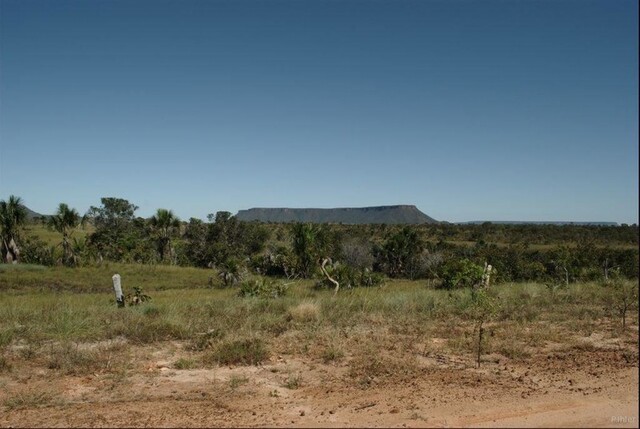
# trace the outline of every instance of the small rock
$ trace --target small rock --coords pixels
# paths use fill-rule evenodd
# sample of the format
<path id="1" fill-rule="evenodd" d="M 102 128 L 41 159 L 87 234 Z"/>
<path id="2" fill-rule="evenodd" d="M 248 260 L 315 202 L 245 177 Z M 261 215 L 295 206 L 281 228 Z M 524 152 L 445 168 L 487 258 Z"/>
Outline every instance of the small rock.
<path id="1" fill-rule="evenodd" d="M 303 410 L 300 411 L 300 416 L 305 416 L 305 411 Z"/>

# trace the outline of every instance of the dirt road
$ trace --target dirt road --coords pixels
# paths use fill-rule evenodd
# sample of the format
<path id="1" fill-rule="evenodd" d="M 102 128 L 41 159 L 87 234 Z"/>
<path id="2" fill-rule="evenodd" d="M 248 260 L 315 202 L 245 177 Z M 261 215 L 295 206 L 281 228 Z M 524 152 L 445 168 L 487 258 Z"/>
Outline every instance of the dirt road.
<path id="1" fill-rule="evenodd" d="M 0 425 L 4 427 L 39 426 L 60 426 L 211 427 L 216 426 L 367 427 L 638 427 L 638 357 L 614 350 L 549 352 L 518 362 L 496 356 L 488 356 L 479 370 L 463 358 L 439 355 L 418 357 L 418 370 L 409 376 L 392 373 L 369 376 L 350 372 L 349 358 L 327 364 L 309 359 L 273 356 L 264 365 L 221 367 L 210 369 L 176 369 L 174 363 L 184 353 L 181 344 L 173 343 L 135 348 L 136 368 L 119 376 L 111 373 L 86 376 L 53 376 L 51 372 L 41 368 L 16 376 L 0 378 L 3 387 L 0 397 L 5 406 L 0 415 Z"/>

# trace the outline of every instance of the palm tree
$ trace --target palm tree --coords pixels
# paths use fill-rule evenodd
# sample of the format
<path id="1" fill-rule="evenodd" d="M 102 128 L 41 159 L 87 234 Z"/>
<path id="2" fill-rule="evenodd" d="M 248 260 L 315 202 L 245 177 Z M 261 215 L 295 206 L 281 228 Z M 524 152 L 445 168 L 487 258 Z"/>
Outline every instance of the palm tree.
<path id="1" fill-rule="evenodd" d="M 161 261 L 164 260 L 167 249 L 171 238 L 178 229 L 180 225 L 180 219 L 174 215 L 172 211 L 160 208 L 157 212 L 150 220 L 150 224 L 157 236 L 157 248 Z"/>
<path id="2" fill-rule="evenodd" d="M 314 263 L 322 254 L 326 243 L 325 242 L 324 230 L 316 225 L 311 223 L 305 224 L 300 223 L 294 224 L 292 232 L 293 244 L 293 251 L 297 258 L 298 266 L 298 270 L 303 277 L 309 277 L 312 273 Z"/>
<path id="3" fill-rule="evenodd" d="M 223 282 L 224 287 L 228 287 L 233 285 L 241 281 L 244 277 L 243 268 L 240 262 L 236 258 L 230 257 L 224 263 L 220 264 L 219 268 L 219 275 Z"/>
<path id="4" fill-rule="evenodd" d="M 1 238 L 0 249 L 2 257 L 7 263 L 15 263 L 19 262 L 19 256 L 20 252 L 18 246 L 20 228 L 25 222 L 27 218 L 27 213 L 26 209 L 22 204 L 21 198 L 11 195 L 7 201 L 4 200 L 0 201 L 0 234 Z"/>
<path id="5" fill-rule="evenodd" d="M 74 229 L 84 222 L 84 218 L 80 216 L 76 210 L 69 208 L 67 204 L 61 202 L 56 213 L 48 219 L 47 224 L 50 228 L 62 234 L 63 263 L 70 266 L 76 263 L 76 257 L 73 250 L 70 238 Z"/>

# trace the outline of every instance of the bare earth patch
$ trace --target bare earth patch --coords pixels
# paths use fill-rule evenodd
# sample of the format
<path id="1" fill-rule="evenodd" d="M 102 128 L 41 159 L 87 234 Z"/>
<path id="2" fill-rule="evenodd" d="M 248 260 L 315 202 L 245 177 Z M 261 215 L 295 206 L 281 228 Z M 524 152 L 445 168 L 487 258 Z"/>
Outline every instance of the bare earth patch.
<path id="1" fill-rule="evenodd" d="M 485 356 L 481 368 L 476 369 L 471 356 L 460 356 L 437 352 L 423 352 L 422 346 L 405 352 L 406 359 L 400 361 L 383 353 L 372 359 L 346 353 L 343 358 L 331 362 L 308 355 L 273 355 L 259 366 L 204 366 L 198 364 L 197 354 L 180 342 L 163 342 L 148 346 L 129 346 L 127 358 L 114 359 L 114 364 L 122 367 L 79 375 L 60 372 L 43 366 L 38 359 L 14 363 L 13 369 L 0 373 L 0 425 L 4 427 L 63 427 L 72 426 L 95 427 L 124 426 L 149 427 L 278 426 L 305 427 L 446 427 L 453 426 L 492 427 L 524 426 L 547 427 L 638 427 L 638 370 L 637 337 L 636 333 L 629 341 L 611 341 L 594 335 L 570 346 L 548 347 L 527 359 L 515 360 L 496 354 Z"/>

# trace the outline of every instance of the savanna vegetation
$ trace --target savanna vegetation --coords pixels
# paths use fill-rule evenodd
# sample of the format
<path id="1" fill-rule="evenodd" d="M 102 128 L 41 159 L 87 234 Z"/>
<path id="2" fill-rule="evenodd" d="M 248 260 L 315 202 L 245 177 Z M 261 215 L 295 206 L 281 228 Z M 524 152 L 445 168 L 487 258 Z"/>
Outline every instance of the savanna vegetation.
<path id="1" fill-rule="evenodd" d="M 2 223 L 2 254 L 4 260 L 47 266 L 92 267 L 108 262 L 133 264 L 178 266 L 215 269 L 215 285 L 226 286 L 237 284 L 249 273 L 275 278 L 324 278 L 321 268 L 322 259 L 329 258 L 328 272 L 346 287 L 380 285 L 382 278 L 425 279 L 435 286 L 448 289 L 469 286 L 485 263 L 493 265 L 497 282 L 531 281 L 545 283 L 570 283 L 607 279 L 612 271 L 627 279 L 638 278 L 638 226 L 508 225 L 499 224 L 457 225 L 443 223 L 412 226 L 368 225 L 268 224 L 238 221 L 228 211 L 208 215 L 207 221 L 193 218 L 181 222 L 171 210 L 159 209 L 149 220 L 134 216 L 138 207 L 123 198 L 102 198 L 101 205 L 93 207 L 83 216 L 62 203 L 55 214 L 39 221 L 27 221 L 18 197 L 11 196 L 7 201 L 0 202 L 0 219 Z"/>
<path id="2" fill-rule="evenodd" d="M 607 226 L 473 225 L 432 224 L 413 226 L 363 225 L 267 224 L 239 222 L 228 211 L 209 215 L 206 221 L 198 219 L 180 220 L 169 210 L 160 208 L 150 220 L 136 217 L 137 206 L 120 198 L 104 198 L 84 215 L 61 203 L 55 215 L 39 220 L 27 220 L 18 197 L 0 202 L 0 223 L 4 264 L 0 264 L 0 376 L 0 384 L 38 368 L 55 377 L 77 377 L 101 373 L 117 384 L 141 369 L 134 356 L 137 349 L 169 341 L 183 345 L 183 354 L 170 365 L 177 370 L 207 369 L 227 365 L 256 365 L 284 356 L 301 357 L 319 364 L 345 368 L 345 381 L 362 390 L 425 375 L 425 360 L 460 355 L 470 368 L 506 361 L 529 362 L 552 353 L 600 353 L 609 340 L 616 342 L 617 357 L 630 365 L 637 365 L 638 287 L 638 225 Z M 1 396 L 6 411 L 56 405 L 60 395 L 32 393 Z M 117 309 L 111 286 L 111 275 L 120 273 L 124 290 L 140 304 Z M 306 378 L 291 371 L 281 384 L 288 389 L 304 388 Z M 250 382 L 244 375 L 229 380 L 233 392 Z M 601 343 L 590 341 L 596 333 Z M 334 294 L 335 281 L 341 286 Z"/>

